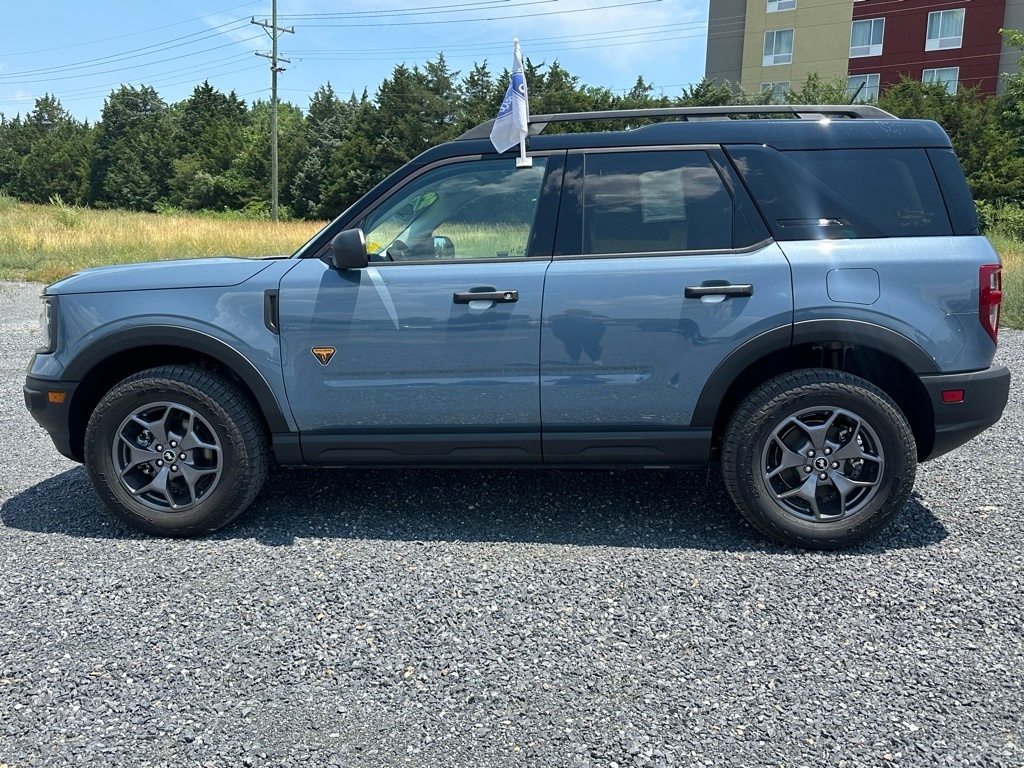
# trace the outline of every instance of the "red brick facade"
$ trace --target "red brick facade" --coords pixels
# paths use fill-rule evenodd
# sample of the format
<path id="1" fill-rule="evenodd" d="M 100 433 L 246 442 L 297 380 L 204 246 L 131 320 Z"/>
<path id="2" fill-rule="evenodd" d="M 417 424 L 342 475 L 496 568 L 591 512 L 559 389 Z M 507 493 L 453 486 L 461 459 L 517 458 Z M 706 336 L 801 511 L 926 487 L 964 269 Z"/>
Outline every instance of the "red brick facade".
<path id="1" fill-rule="evenodd" d="M 958 79 L 961 87 L 979 86 L 983 93 L 995 94 L 999 80 L 999 68 L 1002 39 L 998 32 L 1004 21 L 1005 0 L 858 0 L 853 5 L 853 21 L 881 18 L 885 20 L 881 55 L 859 57 L 849 59 L 849 75 L 879 74 L 881 90 L 900 81 L 902 75 L 920 81 L 925 70 L 959 67 Z M 947 47 L 937 50 L 926 50 L 929 13 L 958 9 L 964 10 L 962 37 L 959 47 Z M 942 43 L 951 46 L 954 41 L 947 38 Z"/>

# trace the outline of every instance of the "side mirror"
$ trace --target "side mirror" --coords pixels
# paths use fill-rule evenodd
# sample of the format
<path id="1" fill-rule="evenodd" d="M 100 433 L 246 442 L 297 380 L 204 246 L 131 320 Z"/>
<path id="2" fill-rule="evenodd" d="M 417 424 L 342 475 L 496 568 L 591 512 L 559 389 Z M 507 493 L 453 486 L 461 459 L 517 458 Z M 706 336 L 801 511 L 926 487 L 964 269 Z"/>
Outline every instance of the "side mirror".
<path id="1" fill-rule="evenodd" d="M 441 235 L 434 235 L 433 242 L 435 253 L 435 257 L 439 259 L 450 259 L 455 258 L 455 248 L 453 242 L 449 237 Z"/>
<path id="2" fill-rule="evenodd" d="M 332 268 L 337 270 L 365 268 L 368 264 L 368 258 L 364 234 L 361 228 L 341 231 L 333 238 L 327 251 L 320 259 Z"/>

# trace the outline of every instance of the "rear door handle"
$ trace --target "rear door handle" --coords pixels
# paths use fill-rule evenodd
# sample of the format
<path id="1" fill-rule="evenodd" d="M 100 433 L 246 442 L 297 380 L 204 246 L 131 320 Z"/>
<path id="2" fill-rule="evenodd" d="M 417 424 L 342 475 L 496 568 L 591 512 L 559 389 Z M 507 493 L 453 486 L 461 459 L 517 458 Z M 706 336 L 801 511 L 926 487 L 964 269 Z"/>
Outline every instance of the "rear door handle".
<path id="1" fill-rule="evenodd" d="M 685 298 L 700 298 L 704 296 L 711 296 L 718 295 L 732 297 L 751 297 L 753 294 L 753 288 L 752 284 L 727 284 L 723 285 L 712 285 L 686 286 L 684 293 Z"/>
<path id="2" fill-rule="evenodd" d="M 499 291 L 479 291 L 455 292 L 453 296 L 454 303 L 459 304 L 467 304 L 473 301 L 492 301 L 500 303 L 510 303 L 518 301 L 519 295 L 517 290 L 507 290 Z"/>

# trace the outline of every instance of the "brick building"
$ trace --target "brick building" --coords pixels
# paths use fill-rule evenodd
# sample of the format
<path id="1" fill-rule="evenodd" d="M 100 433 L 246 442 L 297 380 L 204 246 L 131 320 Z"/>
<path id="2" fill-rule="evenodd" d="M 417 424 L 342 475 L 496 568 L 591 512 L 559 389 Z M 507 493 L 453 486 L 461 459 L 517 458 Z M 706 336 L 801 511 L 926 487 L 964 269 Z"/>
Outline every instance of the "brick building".
<path id="1" fill-rule="evenodd" d="M 986 94 L 1001 90 L 1001 73 L 1016 72 L 1020 51 L 1005 48 L 999 28 L 1024 30 L 1024 0 L 710 0 L 709 31 L 706 76 L 717 83 L 728 82 L 750 93 L 770 88 L 779 93 L 801 87 L 809 74 L 815 73 L 825 78 L 845 76 L 851 98 L 868 100 L 903 77 L 944 84 L 952 92 L 961 86 L 978 87 Z"/>

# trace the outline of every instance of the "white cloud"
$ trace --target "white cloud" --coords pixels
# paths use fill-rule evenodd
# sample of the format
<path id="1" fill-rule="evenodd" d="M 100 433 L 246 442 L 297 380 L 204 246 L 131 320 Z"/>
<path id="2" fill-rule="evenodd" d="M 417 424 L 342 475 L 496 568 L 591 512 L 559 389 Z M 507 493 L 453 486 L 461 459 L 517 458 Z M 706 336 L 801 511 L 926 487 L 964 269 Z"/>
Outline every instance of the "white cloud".
<path id="1" fill-rule="evenodd" d="M 264 33 L 262 28 L 252 24 L 227 26 L 239 20 L 237 18 L 220 14 L 214 14 L 203 18 L 203 22 L 214 29 L 221 28 L 220 31 L 223 36 L 243 44 L 254 51 L 265 49 L 270 46 L 270 38 Z M 256 20 L 262 20 L 263 14 L 255 14 Z"/>

